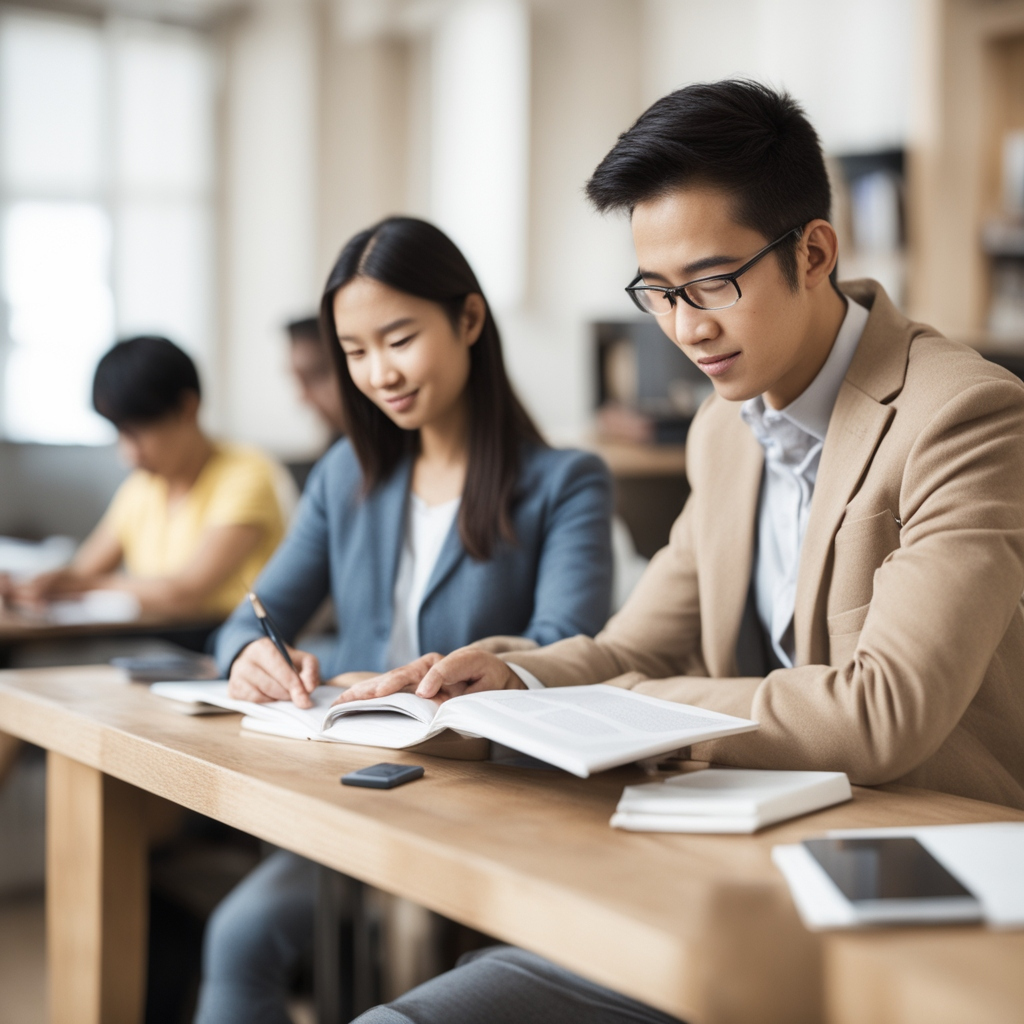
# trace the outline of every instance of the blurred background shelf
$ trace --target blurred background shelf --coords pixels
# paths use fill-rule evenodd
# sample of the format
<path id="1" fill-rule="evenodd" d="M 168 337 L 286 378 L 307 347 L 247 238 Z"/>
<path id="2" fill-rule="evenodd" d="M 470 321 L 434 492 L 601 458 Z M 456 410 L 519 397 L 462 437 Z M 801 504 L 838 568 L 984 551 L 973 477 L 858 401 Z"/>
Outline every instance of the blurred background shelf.
<path id="1" fill-rule="evenodd" d="M 908 161 L 908 205 L 909 247 L 908 312 L 953 336 L 971 340 L 998 361 L 1011 352 L 1024 352 L 1024 177 L 1024 0 L 927 0 L 919 6 L 919 68 L 915 121 Z"/>

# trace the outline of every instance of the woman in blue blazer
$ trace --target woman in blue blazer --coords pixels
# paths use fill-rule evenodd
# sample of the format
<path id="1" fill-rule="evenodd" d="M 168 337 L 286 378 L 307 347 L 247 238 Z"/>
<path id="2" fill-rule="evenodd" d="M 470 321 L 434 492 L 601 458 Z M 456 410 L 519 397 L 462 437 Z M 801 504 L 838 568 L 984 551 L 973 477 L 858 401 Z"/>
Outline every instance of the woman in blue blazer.
<path id="1" fill-rule="evenodd" d="M 475 275 L 459 250 L 437 227 L 411 218 L 390 218 L 354 237 L 343 250 L 326 285 L 321 312 L 322 331 L 337 363 L 348 432 L 314 468 L 289 534 L 254 587 L 289 645 L 328 595 L 334 600 L 338 639 L 322 665 L 312 654 L 290 647 L 293 671 L 263 634 L 250 606 L 241 604 L 219 633 L 215 654 L 235 696 L 256 700 L 289 699 L 308 706 L 308 693 L 324 678 L 361 672 L 378 674 L 428 653 L 444 654 L 488 636 L 515 636 L 542 645 L 579 633 L 596 634 L 608 616 L 611 591 L 611 488 L 607 467 L 592 454 L 549 449 L 515 395 L 505 373 L 498 330 Z M 315 876 L 312 864 L 282 850 L 269 858 L 218 907 L 207 931 L 197 1023 L 285 1024 L 288 980 L 312 943 Z"/>

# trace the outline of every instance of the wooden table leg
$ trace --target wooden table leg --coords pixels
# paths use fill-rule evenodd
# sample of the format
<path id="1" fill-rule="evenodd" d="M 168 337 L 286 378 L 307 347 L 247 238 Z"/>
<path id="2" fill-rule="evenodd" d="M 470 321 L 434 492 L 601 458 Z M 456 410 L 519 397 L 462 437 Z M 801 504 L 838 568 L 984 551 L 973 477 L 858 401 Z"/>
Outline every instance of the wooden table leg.
<path id="1" fill-rule="evenodd" d="M 148 890 L 147 843 L 141 790 L 59 754 L 49 752 L 47 773 L 47 926 L 50 1017 L 52 1024 L 139 1024 L 143 1017 L 147 944 Z"/>
<path id="2" fill-rule="evenodd" d="M 0 786 L 1 788 L 13 767 L 21 748 L 22 744 L 19 739 L 6 733 L 0 732 Z"/>
<path id="3" fill-rule="evenodd" d="M 320 865 L 318 869 L 318 894 L 316 908 L 314 944 L 314 998 L 318 1024 L 343 1024 L 381 1002 L 378 930 L 370 913 L 366 886 L 352 878 Z"/>

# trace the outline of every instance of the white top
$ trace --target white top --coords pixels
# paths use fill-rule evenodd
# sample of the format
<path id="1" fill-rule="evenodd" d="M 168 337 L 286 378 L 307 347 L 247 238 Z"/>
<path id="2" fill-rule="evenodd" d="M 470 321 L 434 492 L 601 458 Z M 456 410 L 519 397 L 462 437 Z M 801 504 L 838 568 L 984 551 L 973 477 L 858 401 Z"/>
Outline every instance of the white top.
<path id="1" fill-rule="evenodd" d="M 783 410 L 773 410 L 758 396 L 743 403 L 741 415 L 765 450 L 765 464 L 759 502 L 756 557 L 753 582 L 758 616 L 780 665 L 791 668 L 796 660 L 793 621 L 800 554 L 810 510 L 822 449 L 833 407 L 869 316 L 867 308 L 847 299 L 847 312 L 828 358 L 811 384 Z"/>
<path id="2" fill-rule="evenodd" d="M 400 554 L 393 598 L 393 621 L 387 653 L 386 666 L 389 670 L 407 664 L 420 656 L 419 615 L 427 587 L 443 546 L 457 515 L 461 497 L 432 507 L 411 491 L 403 545 Z"/>
<path id="3" fill-rule="evenodd" d="M 765 468 L 760 495 L 757 528 L 757 549 L 753 579 L 758 616 L 781 665 L 792 668 L 795 660 L 793 621 L 799 560 L 824 440 L 838 393 L 854 355 L 870 313 L 865 307 L 847 298 L 847 312 L 829 355 L 821 370 L 805 391 L 781 411 L 768 408 L 760 395 L 743 403 L 741 414 L 765 450 Z M 512 664 L 508 665 L 529 689 L 542 688 L 544 684 L 525 668 Z"/>

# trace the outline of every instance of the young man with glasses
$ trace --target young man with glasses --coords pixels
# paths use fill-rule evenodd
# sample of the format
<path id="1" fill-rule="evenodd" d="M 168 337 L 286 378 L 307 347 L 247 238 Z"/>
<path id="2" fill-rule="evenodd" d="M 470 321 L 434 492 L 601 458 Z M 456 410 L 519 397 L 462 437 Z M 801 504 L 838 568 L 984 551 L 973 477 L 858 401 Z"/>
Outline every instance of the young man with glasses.
<path id="1" fill-rule="evenodd" d="M 836 284 L 837 242 L 830 222 L 830 187 L 816 133 L 792 99 L 752 82 L 730 81 L 684 88 L 653 104 L 601 162 L 586 189 L 599 211 L 628 210 L 640 267 L 629 295 L 710 378 L 716 391 L 694 418 L 686 450 L 691 494 L 665 548 L 656 555 L 628 602 L 596 639 L 576 637 L 539 650 L 498 657 L 468 649 L 418 662 L 362 685 L 352 699 L 415 685 L 422 696 L 450 696 L 484 689 L 614 683 L 647 694 L 758 720 L 758 731 L 694 747 L 694 758 L 750 768 L 843 770 L 855 784 L 905 783 L 1024 808 L 1024 385 L 971 350 L 905 318 L 873 280 Z M 493 1021 L 667 1021 L 663 1014 L 590 984 L 526 952 L 499 947 L 360 1019 L 360 1024 Z"/>

